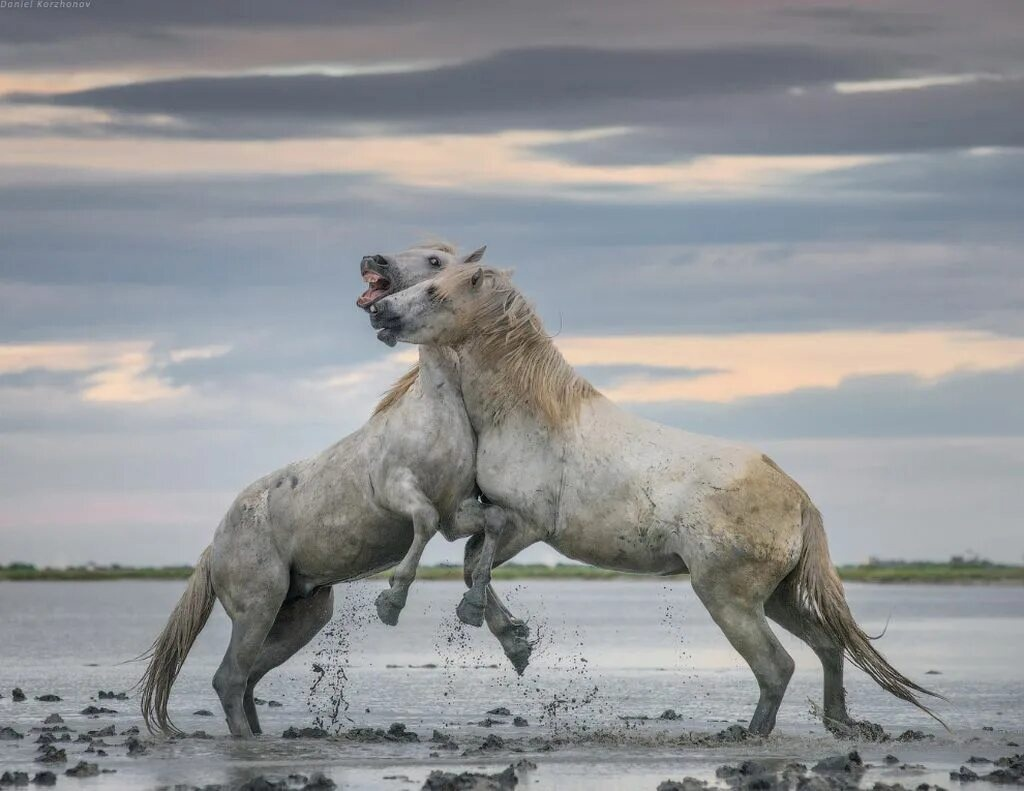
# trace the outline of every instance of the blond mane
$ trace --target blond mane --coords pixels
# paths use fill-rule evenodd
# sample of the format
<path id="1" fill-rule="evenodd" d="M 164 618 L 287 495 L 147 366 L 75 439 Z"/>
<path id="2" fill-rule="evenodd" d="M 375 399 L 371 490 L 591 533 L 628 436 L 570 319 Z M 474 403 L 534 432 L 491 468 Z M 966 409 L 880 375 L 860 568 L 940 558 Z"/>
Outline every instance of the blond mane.
<path id="1" fill-rule="evenodd" d="M 419 375 L 419 364 L 417 363 L 397 380 L 385 393 L 374 409 L 373 416 L 376 416 L 389 410 L 395 406 L 416 381 Z"/>
<path id="2" fill-rule="evenodd" d="M 598 394 L 595 388 L 569 365 L 545 331 L 531 304 L 514 285 L 507 271 L 486 267 L 449 268 L 434 279 L 439 300 L 467 294 L 478 272 L 483 279 L 466 303 L 463 317 L 468 345 L 472 345 L 480 362 L 497 374 L 486 397 L 495 422 L 500 422 L 517 407 L 528 406 L 551 426 L 557 427 L 575 420 L 584 401 Z"/>

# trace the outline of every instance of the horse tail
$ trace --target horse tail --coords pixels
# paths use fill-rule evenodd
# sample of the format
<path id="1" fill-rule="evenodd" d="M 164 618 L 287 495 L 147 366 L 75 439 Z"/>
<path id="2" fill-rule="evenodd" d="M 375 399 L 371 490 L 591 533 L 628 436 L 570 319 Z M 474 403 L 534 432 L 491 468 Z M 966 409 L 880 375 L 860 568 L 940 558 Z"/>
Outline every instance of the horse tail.
<path id="1" fill-rule="evenodd" d="M 919 685 L 894 668 L 872 644 L 871 639 L 858 625 L 849 608 L 840 578 L 831 560 L 821 514 L 808 500 L 803 508 L 803 545 L 801 555 L 794 572 L 797 597 L 801 610 L 816 620 L 836 645 L 841 646 L 846 656 L 887 692 L 916 706 L 949 730 L 945 722 L 919 700 L 917 694 L 927 695 L 946 701 L 945 697 Z"/>
<path id="2" fill-rule="evenodd" d="M 151 734 L 159 731 L 169 735 L 181 734 L 168 717 L 168 703 L 172 687 L 192 646 L 208 620 L 216 598 L 211 578 L 211 545 L 201 555 L 185 590 L 165 626 L 148 651 L 138 658 L 150 660 L 147 668 L 139 682 L 141 686 L 141 710 L 144 721 Z"/>

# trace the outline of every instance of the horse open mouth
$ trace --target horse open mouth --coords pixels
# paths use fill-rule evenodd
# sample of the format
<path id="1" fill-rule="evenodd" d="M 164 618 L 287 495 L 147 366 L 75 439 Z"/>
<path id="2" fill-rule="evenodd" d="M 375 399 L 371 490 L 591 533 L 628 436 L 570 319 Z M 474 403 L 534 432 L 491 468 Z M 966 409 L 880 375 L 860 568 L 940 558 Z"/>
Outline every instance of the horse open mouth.
<path id="1" fill-rule="evenodd" d="M 375 302 L 389 293 L 391 288 L 391 281 L 387 278 L 371 270 L 368 270 L 363 273 L 363 279 L 369 286 L 365 292 L 359 297 L 356 303 L 358 307 L 364 308 L 368 307 Z"/>

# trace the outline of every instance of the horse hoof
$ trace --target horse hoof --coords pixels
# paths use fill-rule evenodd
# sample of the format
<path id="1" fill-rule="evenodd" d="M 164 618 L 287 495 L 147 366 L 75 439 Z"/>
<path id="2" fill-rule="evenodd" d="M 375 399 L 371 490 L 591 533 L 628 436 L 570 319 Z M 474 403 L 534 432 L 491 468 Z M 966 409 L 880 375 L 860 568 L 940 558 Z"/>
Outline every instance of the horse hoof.
<path id="1" fill-rule="evenodd" d="M 476 627 L 482 626 L 484 619 L 484 605 L 469 598 L 469 594 L 465 594 L 457 608 L 456 613 L 459 620 L 468 625 Z"/>
<path id="2" fill-rule="evenodd" d="M 533 649 L 530 643 L 524 640 L 516 640 L 510 645 L 505 647 L 505 652 L 507 657 L 510 661 L 518 675 L 522 676 L 528 666 Z"/>
<path id="3" fill-rule="evenodd" d="M 390 591 L 382 591 L 377 598 L 375 603 L 378 616 L 383 623 L 390 626 L 397 626 L 401 608 L 395 604 L 390 595 Z"/>

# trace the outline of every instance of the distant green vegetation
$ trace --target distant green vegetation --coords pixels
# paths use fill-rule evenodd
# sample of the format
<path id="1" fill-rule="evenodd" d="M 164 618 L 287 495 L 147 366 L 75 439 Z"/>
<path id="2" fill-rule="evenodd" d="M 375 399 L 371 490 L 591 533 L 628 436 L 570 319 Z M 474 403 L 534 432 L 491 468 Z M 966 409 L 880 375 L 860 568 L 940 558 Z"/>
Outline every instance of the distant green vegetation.
<path id="1" fill-rule="evenodd" d="M 193 571 L 192 566 L 146 567 L 137 568 L 121 566 L 116 564 L 108 566 L 88 566 L 61 568 L 39 567 L 25 563 L 13 563 L 0 567 L 0 580 L 21 581 L 53 580 L 58 581 L 90 581 L 136 579 L 187 579 Z"/>
<path id="2" fill-rule="evenodd" d="M 887 583 L 947 583 L 951 584 L 984 583 L 1009 583 L 1024 584 L 1024 566 L 995 564 L 985 561 L 954 561 L 944 563 L 908 562 L 873 563 L 864 565 L 838 567 L 839 574 L 845 581 Z"/>
<path id="3" fill-rule="evenodd" d="M 840 566 L 838 570 L 844 581 L 880 583 L 921 583 L 944 584 L 999 583 L 1024 584 L 1024 566 L 995 564 L 986 561 L 954 559 L 944 563 L 891 561 L 874 561 L 868 564 Z M 190 566 L 150 567 L 135 568 L 117 565 L 72 567 L 59 569 L 35 566 L 24 562 L 0 566 L 0 580 L 15 581 L 51 580 L 58 581 L 144 580 L 187 579 L 193 571 Z M 507 564 L 493 570 L 493 577 L 499 580 L 560 579 L 603 580 L 622 578 L 652 579 L 656 578 L 631 575 L 580 564 L 562 564 L 551 566 L 536 564 Z M 457 565 L 420 566 L 418 580 L 462 580 L 462 568 Z M 377 575 L 383 578 L 388 574 Z"/>

